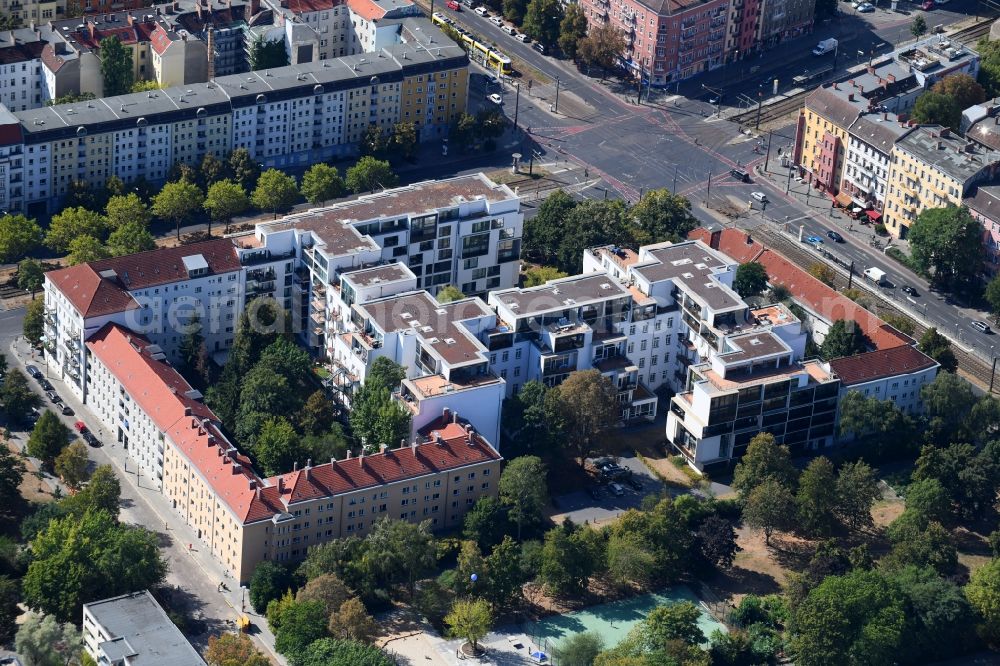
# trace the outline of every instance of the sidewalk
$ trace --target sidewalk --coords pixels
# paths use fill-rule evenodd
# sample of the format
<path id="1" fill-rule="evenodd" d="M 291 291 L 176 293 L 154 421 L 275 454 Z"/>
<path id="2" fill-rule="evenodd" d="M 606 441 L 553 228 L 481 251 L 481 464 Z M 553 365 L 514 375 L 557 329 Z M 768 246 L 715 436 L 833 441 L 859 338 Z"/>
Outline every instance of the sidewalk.
<path id="1" fill-rule="evenodd" d="M 241 612 L 243 591 L 201 543 L 192 529 L 171 509 L 167 498 L 157 490 L 151 478 L 137 474 L 138 464 L 126 464 L 127 452 L 113 442 L 113 435 L 96 426 L 99 421 L 70 391 L 66 384 L 49 371 L 49 380 L 63 400 L 77 413 L 73 417 L 60 417 L 70 428 L 75 420 L 82 420 L 91 425 L 104 446 L 88 449 L 95 464 L 112 464 L 122 484 L 122 503 L 120 517 L 123 522 L 144 526 L 159 534 L 163 556 L 168 560 L 169 570 L 166 582 L 188 596 L 194 619 L 202 621 L 209 627 L 206 634 L 193 637 L 193 641 L 202 652 L 206 648 L 208 635 L 235 630 L 234 622 Z M 247 600 L 245 613 L 250 617 L 255 629 L 251 636 L 272 660 L 281 665 L 288 663 L 274 649 L 274 638 L 263 616 L 254 613 Z M 10 345 L 11 359 L 23 372 L 25 364 L 32 361 L 30 348 L 20 336 Z M 220 582 L 224 582 L 230 589 L 223 592 L 218 591 Z M 45 362 L 36 358 L 34 364 L 44 370 Z"/>

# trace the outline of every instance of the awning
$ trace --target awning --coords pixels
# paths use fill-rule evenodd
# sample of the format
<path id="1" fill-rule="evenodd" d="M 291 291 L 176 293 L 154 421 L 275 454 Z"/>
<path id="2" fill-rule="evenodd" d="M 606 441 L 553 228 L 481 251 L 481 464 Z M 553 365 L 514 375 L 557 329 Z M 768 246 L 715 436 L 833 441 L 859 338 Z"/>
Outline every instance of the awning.
<path id="1" fill-rule="evenodd" d="M 881 218 L 882 214 L 876 211 L 872 210 L 866 211 L 867 215 L 872 221 L 876 221 Z"/>
<path id="2" fill-rule="evenodd" d="M 854 204 L 852 197 L 846 193 L 842 192 L 836 195 L 835 200 L 837 204 L 844 208 L 848 208 Z"/>

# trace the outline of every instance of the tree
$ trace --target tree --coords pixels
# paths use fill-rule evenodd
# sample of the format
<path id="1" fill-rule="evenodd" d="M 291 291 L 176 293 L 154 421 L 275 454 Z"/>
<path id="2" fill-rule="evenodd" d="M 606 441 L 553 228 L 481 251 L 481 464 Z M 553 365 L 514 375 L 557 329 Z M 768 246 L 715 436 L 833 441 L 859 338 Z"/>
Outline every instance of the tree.
<path id="1" fill-rule="evenodd" d="M 250 638 L 244 634 L 227 633 L 216 636 L 209 636 L 208 645 L 205 655 L 205 659 L 209 666 L 269 666 L 270 661 L 264 654 L 257 650 Z"/>
<path id="2" fill-rule="evenodd" d="M 863 331 L 855 322 L 838 319 L 830 327 L 821 346 L 821 354 L 824 359 L 828 360 L 860 354 L 865 352 L 870 343 Z"/>
<path id="3" fill-rule="evenodd" d="M 950 581 L 940 578 L 933 569 L 909 566 L 891 575 L 890 579 L 907 602 L 909 621 L 909 630 L 897 663 L 924 663 L 946 659 L 966 651 L 973 645 L 972 637 L 975 620 L 971 605 L 959 587 Z"/>
<path id="4" fill-rule="evenodd" d="M 966 596 L 973 607 L 983 621 L 978 628 L 980 634 L 984 640 L 994 647 L 1000 644 L 1000 559 L 995 558 L 973 572 L 970 580 L 965 589 Z"/>
<path id="5" fill-rule="evenodd" d="M 873 469 L 863 461 L 844 464 L 839 471 L 835 485 L 836 499 L 836 514 L 851 529 L 871 528 L 874 524 L 871 509 L 882 494 L 878 485 L 878 479 Z"/>
<path id="6" fill-rule="evenodd" d="M 960 124 L 962 110 L 957 104 L 953 97 L 933 91 L 925 92 L 917 98 L 912 114 L 914 120 L 923 124 L 942 125 L 957 132 Z"/>
<path id="7" fill-rule="evenodd" d="M 260 175 L 256 187 L 251 196 L 252 203 L 261 210 L 270 210 L 276 219 L 277 212 L 291 207 L 298 199 L 299 193 L 295 178 L 276 169 L 269 169 Z"/>
<path id="8" fill-rule="evenodd" d="M 302 409 L 296 417 L 300 432 L 309 435 L 319 435 L 328 431 L 335 426 L 335 413 L 329 399 L 322 390 L 315 390 L 307 399 Z"/>
<path id="9" fill-rule="evenodd" d="M 382 444 L 393 446 L 401 440 L 407 438 L 409 434 L 410 415 L 391 395 L 405 376 L 405 370 L 385 357 L 379 357 L 374 363 L 363 385 L 355 394 L 351 404 L 350 423 L 355 437 L 369 447 L 376 448 Z"/>
<path id="10" fill-rule="evenodd" d="M 887 534 L 892 545 L 891 551 L 879 563 L 888 570 L 899 569 L 911 565 L 922 567 L 932 567 L 942 575 L 948 575 L 953 572 L 957 564 L 957 551 L 949 533 L 939 522 L 926 522 L 914 512 L 905 512 L 890 525 Z"/>
<path id="11" fill-rule="evenodd" d="M 963 110 L 986 101 L 986 93 L 982 86 L 972 77 L 964 73 L 949 74 L 933 85 L 932 91 L 951 97 L 959 108 Z"/>
<path id="12" fill-rule="evenodd" d="M 655 565 L 655 558 L 643 542 L 642 535 L 633 532 L 617 531 L 610 536 L 607 543 L 607 565 L 609 577 L 620 587 L 625 588 L 633 584 L 641 589 L 646 589 L 652 581 Z"/>
<path id="13" fill-rule="evenodd" d="M 332 573 L 325 573 L 310 580 L 296 593 L 295 600 L 300 603 L 307 601 L 318 601 L 322 603 L 328 615 L 338 611 L 345 602 L 352 598 L 351 592 L 340 578 Z"/>
<path id="14" fill-rule="evenodd" d="M 80 235 L 73 239 L 70 243 L 68 248 L 69 252 L 67 259 L 69 266 L 96 261 L 107 258 L 110 254 L 103 244 L 97 239 L 88 235 Z"/>
<path id="15" fill-rule="evenodd" d="M 612 69 L 617 66 L 619 60 L 625 52 L 627 45 L 624 33 L 609 22 L 594 26 L 591 26 L 586 37 L 578 41 L 577 48 L 577 55 L 586 65 L 599 65 L 602 69 L 602 74 L 606 74 L 607 70 Z"/>
<path id="16" fill-rule="evenodd" d="M 67 514 L 79 518 L 89 511 L 94 512 L 102 511 L 117 520 L 121 501 L 121 487 L 118 479 L 110 465 L 101 465 L 95 469 L 85 487 L 76 494 L 62 500 L 60 504 Z"/>
<path id="17" fill-rule="evenodd" d="M 288 657 L 291 663 L 297 663 L 310 644 L 315 641 L 327 637 L 327 617 L 323 605 L 318 602 L 305 602 L 299 603 L 293 602 L 283 609 L 275 631 L 275 649 L 280 653 Z"/>
<path id="18" fill-rule="evenodd" d="M 238 183 L 229 179 L 222 179 L 210 184 L 203 205 L 208 212 L 211 220 L 225 223 L 225 231 L 228 233 L 233 217 L 241 214 L 249 208 L 250 201 L 243 187 Z"/>
<path id="19" fill-rule="evenodd" d="M 508 532 L 510 525 L 506 508 L 498 499 L 490 496 L 485 496 L 478 499 L 472 508 L 465 515 L 463 525 L 463 537 L 476 543 L 484 551 L 488 550 L 500 543 Z"/>
<path id="20" fill-rule="evenodd" d="M 61 621 L 80 617 L 82 604 L 91 600 L 147 588 L 160 583 L 165 576 L 167 567 L 159 552 L 157 536 L 144 528 L 118 524 L 111 515 L 103 511 L 91 511 L 78 518 L 74 516 L 53 520 L 31 543 L 33 557 L 23 581 L 24 600 L 27 606 L 53 615 Z"/>
<path id="21" fill-rule="evenodd" d="M 560 665 L 571 666 L 592 666 L 597 655 L 603 651 L 605 643 L 601 636 L 592 630 L 587 632 L 572 634 L 561 641 L 553 650 L 553 656 Z"/>
<path id="22" fill-rule="evenodd" d="M 365 130 L 359 142 L 359 151 L 362 156 L 371 156 L 377 158 L 383 158 L 388 150 L 390 138 L 376 123 L 370 123 Z"/>
<path id="23" fill-rule="evenodd" d="M 153 200 L 152 211 L 159 218 L 175 222 L 177 240 L 180 241 L 180 230 L 182 223 L 188 221 L 203 206 L 204 196 L 200 188 L 192 182 L 185 180 L 166 183 Z"/>
<path id="24" fill-rule="evenodd" d="M 951 348 L 950 341 L 938 332 L 936 328 L 932 327 L 925 331 L 919 342 L 918 347 L 921 351 L 929 356 L 942 365 L 941 369 L 948 372 L 955 372 L 957 368 L 957 361 Z"/>
<path id="25" fill-rule="evenodd" d="M 506 452 L 508 459 L 527 454 L 550 454 L 561 444 L 560 434 L 562 426 L 557 410 L 557 406 L 559 395 L 537 380 L 525 382 L 518 393 L 504 401 L 502 408 L 502 421 L 505 432 L 511 440 L 510 445 Z"/>
<path id="26" fill-rule="evenodd" d="M 265 40 L 262 35 L 255 38 L 251 43 L 248 58 L 248 63 L 252 71 L 284 67 L 289 64 L 288 57 L 283 39 Z"/>
<path id="27" fill-rule="evenodd" d="M 950 440 L 963 429 L 966 416 L 970 413 L 977 400 L 969 383 L 957 375 L 950 373 L 939 373 L 932 382 L 921 387 L 920 396 L 923 402 L 928 423 L 927 436 L 931 440 L 942 444 Z"/>
<path id="28" fill-rule="evenodd" d="M 379 554 L 379 561 L 373 565 L 376 572 L 386 584 L 404 584 L 411 599 L 416 581 L 432 571 L 436 562 L 436 549 L 433 537 L 430 532 L 429 521 L 418 524 L 397 520 L 379 519 L 365 540 L 370 552 Z"/>
<path id="29" fill-rule="evenodd" d="M 378 648 L 353 641 L 339 640 L 328 638 L 323 638 L 310 644 L 299 660 L 299 666 L 396 666 L 397 662 Z"/>
<path id="30" fill-rule="evenodd" d="M 25 472 L 25 467 L 21 459 L 13 454 L 6 445 L 0 447 L 0 512 L 7 513 L 14 509 L 20 502 L 21 498 L 19 487 Z"/>
<path id="31" fill-rule="evenodd" d="M 68 622 L 60 624 L 54 616 L 30 613 L 18 629 L 15 639 L 15 649 L 26 661 L 29 666 L 60 666 L 73 662 L 82 649 L 82 636 L 74 625 Z"/>
<path id="32" fill-rule="evenodd" d="M 17 272 L 17 284 L 19 288 L 30 293 L 33 301 L 37 291 L 41 289 L 44 283 L 44 269 L 42 265 L 37 259 L 26 258 L 19 261 Z"/>
<path id="33" fill-rule="evenodd" d="M 324 163 L 318 163 L 311 166 L 304 174 L 300 188 L 301 195 L 311 204 L 318 205 L 345 195 L 346 191 L 346 185 L 336 168 Z"/>
<path id="34" fill-rule="evenodd" d="M 45 468 L 51 470 L 56 458 L 67 445 L 69 437 L 69 430 L 51 410 L 45 410 L 35 425 L 29 437 L 27 444 L 27 452 L 29 456 L 39 459 Z"/>
<path id="35" fill-rule="evenodd" d="M 560 25 L 564 16 L 563 5 L 557 0 L 529 0 L 521 28 L 526 34 L 547 47 L 555 47 L 560 35 Z"/>
<path id="36" fill-rule="evenodd" d="M 0 261 L 7 263 L 20 259 L 35 249 L 42 242 L 42 230 L 34 219 L 28 218 L 20 214 L 1 214 L 0 219 Z"/>
<path id="37" fill-rule="evenodd" d="M 562 240 L 564 226 L 570 212 L 577 206 L 577 202 L 568 194 L 560 189 L 548 195 L 538 208 L 537 214 L 529 220 L 525 220 L 523 236 L 523 250 L 526 255 L 548 264 L 553 263 Z"/>
<path id="38" fill-rule="evenodd" d="M 873 455 L 897 454 L 912 444 L 908 434 L 913 432 L 914 428 L 913 420 L 906 414 L 891 400 L 880 400 L 874 397 L 866 398 L 858 391 L 849 391 L 841 401 L 840 410 L 839 433 L 840 437 L 870 437 L 875 445 Z"/>
<path id="39" fill-rule="evenodd" d="M 106 219 L 98 213 L 79 207 L 66 208 L 52 217 L 45 239 L 46 245 L 57 252 L 65 252 L 70 249 L 72 241 L 81 236 L 88 236 L 99 239 L 104 237 L 106 226 Z"/>
<path id="40" fill-rule="evenodd" d="M 980 239 L 981 225 L 969 215 L 968 208 L 949 205 L 948 207 L 927 209 L 919 214 L 909 233 L 912 259 L 920 269 L 932 273 L 932 283 L 939 287 L 953 289 L 960 288 L 974 283 L 983 257 L 983 251 Z M 934 93 L 926 93 L 918 102 L 928 95 Z"/>
<path id="41" fill-rule="evenodd" d="M 538 286 L 546 283 L 549 281 L 567 277 L 568 275 L 551 266 L 532 266 L 523 270 L 523 287 L 529 287 Z M 577 5 L 569 5 L 574 8 Z"/>
<path id="42" fill-rule="evenodd" d="M 894 328 L 908 336 L 912 336 L 915 332 L 915 324 L 913 320 L 904 315 L 889 313 L 882 316 L 883 320 L 888 324 Z"/>
<path id="43" fill-rule="evenodd" d="M 768 477 L 749 493 L 743 511 L 744 522 L 751 528 L 762 531 L 765 536 L 765 544 L 769 546 L 771 537 L 774 531 L 786 528 L 794 511 L 794 499 L 788 488 L 780 483 L 776 478 Z"/>
<path id="44" fill-rule="evenodd" d="M 228 159 L 228 165 L 229 171 L 232 175 L 232 179 L 236 182 L 243 188 L 244 192 L 252 191 L 255 187 L 260 173 L 260 168 L 247 149 L 240 147 L 231 152 Z"/>
<path id="45" fill-rule="evenodd" d="M 116 195 L 109 198 L 105 208 L 105 216 L 107 227 L 113 231 L 129 223 L 136 223 L 144 228 L 148 226 L 151 221 L 151 216 L 148 208 L 135 192 L 130 192 L 125 195 Z"/>
<path id="46" fill-rule="evenodd" d="M 586 458 L 606 445 L 605 433 L 617 423 L 619 416 L 617 392 L 610 380 L 595 369 L 573 372 L 559 386 L 552 390 L 555 396 L 555 411 L 561 422 L 566 447 L 574 453 L 582 467 Z"/>
<path id="47" fill-rule="evenodd" d="M 284 592 L 292 586 L 293 579 L 288 569 L 272 561 L 265 560 L 256 566 L 249 587 L 249 596 L 251 604 L 258 613 L 264 613 L 269 603 L 280 598 Z"/>
<path id="48" fill-rule="evenodd" d="M 692 214 L 690 201 L 686 198 L 672 193 L 665 188 L 649 190 L 630 211 L 637 227 L 635 231 L 637 244 L 649 244 L 669 240 L 675 242 L 686 238 L 689 232 L 701 224 Z"/>
<path id="49" fill-rule="evenodd" d="M 920 517 L 921 524 L 925 526 L 930 521 L 945 522 L 951 517 L 951 499 L 939 480 L 935 478 L 924 478 L 910 483 L 906 489 L 906 509 L 913 514 Z"/>
<path id="50" fill-rule="evenodd" d="M 103 97 L 123 95 L 130 92 L 134 81 L 133 59 L 131 50 L 126 47 L 117 36 L 112 36 L 100 40 L 100 49 L 101 71 L 103 82 Z"/>
<path id="51" fill-rule="evenodd" d="M 543 583 L 549 593 L 556 596 L 578 594 L 585 589 L 588 580 L 598 567 L 600 563 L 597 558 L 604 553 L 595 553 L 588 534 L 598 534 L 588 527 L 579 528 L 565 523 L 546 532 L 541 553 L 541 563 L 538 569 L 538 580 Z"/>
<path id="52" fill-rule="evenodd" d="M 520 25 L 523 20 L 527 2 L 524 0 L 503 0 L 502 7 L 502 14 L 507 20 L 516 25 Z"/>
<path id="53" fill-rule="evenodd" d="M 833 286 L 836 278 L 836 271 L 830 266 L 821 262 L 816 262 L 809 267 L 808 272 L 811 276 L 829 286 Z"/>
<path id="54" fill-rule="evenodd" d="M 671 641 L 680 641 L 688 645 L 696 646 L 707 641 L 698 623 L 701 614 L 697 606 L 688 600 L 655 607 L 644 621 L 643 635 L 650 650 L 663 650 Z"/>
<path id="55" fill-rule="evenodd" d="M 732 567 L 736 554 L 743 549 L 736 543 L 736 533 L 732 522 L 715 514 L 705 519 L 698 528 L 696 535 L 701 555 L 712 566 L 727 568 Z"/>
<path id="56" fill-rule="evenodd" d="M 70 488 L 78 489 L 86 479 L 88 460 L 88 453 L 86 445 L 82 441 L 77 440 L 62 450 L 55 460 L 55 471 Z"/>
<path id="57" fill-rule="evenodd" d="M 14 636 L 17 626 L 16 621 L 21 612 L 18 604 L 20 600 L 20 580 L 4 575 L 0 575 L 0 639 L 4 644 L 8 644 Z"/>
<path id="58" fill-rule="evenodd" d="M 22 324 L 22 332 L 26 340 L 37 348 L 41 343 L 41 339 L 44 333 L 44 324 L 45 310 L 44 301 L 40 299 L 38 300 L 33 300 L 27 305 L 25 315 Z M 14 412 L 20 414 L 25 417 L 27 413 Z"/>
<path id="59" fill-rule="evenodd" d="M 484 586 L 483 596 L 491 605 L 495 609 L 504 609 L 512 606 L 516 600 L 521 598 L 523 584 L 525 580 L 521 567 L 520 556 L 520 547 L 509 535 L 505 535 L 500 543 L 495 546 L 485 561 L 486 580 Z"/>
<path id="60" fill-rule="evenodd" d="M 901 594 L 877 571 L 854 570 L 842 576 L 829 576 L 810 591 L 804 601 L 794 610 L 790 647 L 797 664 L 804 666 L 825 666 L 836 663 L 865 664 L 894 663 L 897 652 L 905 633 L 907 614 Z"/>
<path id="61" fill-rule="evenodd" d="M 111 256 L 123 256 L 151 250 L 156 248 L 155 239 L 146 225 L 140 222 L 133 221 L 124 223 L 113 231 L 108 238 L 107 248 Z"/>
<path id="62" fill-rule="evenodd" d="M 566 7 L 564 16 L 560 24 L 558 42 L 558 47 L 567 58 L 575 61 L 579 42 L 586 37 L 588 24 L 585 11 L 575 3 Z"/>
<path id="63" fill-rule="evenodd" d="M 913 20 L 911 24 L 910 31 L 915 38 L 919 38 L 926 33 L 927 29 L 926 21 L 922 15 L 917 15 Z"/>
<path id="64" fill-rule="evenodd" d="M 812 460 L 799 478 L 799 488 L 795 498 L 799 522 L 808 533 L 821 536 L 828 535 L 834 528 L 834 511 L 837 505 L 836 480 L 833 464 L 824 455 Z"/>
<path id="65" fill-rule="evenodd" d="M 476 124 L 476 120 L 474 116 L 463 112 L 463 113 L 453 116 L 449 126 L 449 145 L 454 146 L 456 149 L 464 152 L 475 140 Z"/>
<path id="66" fill-rule="evenodd" d="M 740 265 L 737 269 L 733 283 L 733 288 L 743 299 L 761 294 L 766 289 L 768 277 L 767 272 L 764 266 L 758 262 L 749 262 Z"/>
<path id="67" fill-rule="evenodd" d="M 346 186 L 355 193 L 374 192 L 378 189 L 387 189 L 397 186 L 398 178 L 392 170 L 390 164 L 386 161 L 379 160 L 371 156 L 362 156 L 355 165 L 346 170 Z"/>
<path id="68" fill-rule="evenodd" d="M 734 469 L 733 486 L 744 500 L 752 491 L 769 479 L 775 479 L 779 484 L 789 488 L 794 486 L 797 474 L 791 462 L 788 447 L 777 444 L 773 435 L 765 432 L 757 435 L 751 440 L 745 453 Z"/>
<path id="69" fill-rule="evenodd" d="M 465 295 L 455 286 L 448 284 L 441 287 L 436 296 L 439 303 L 447 303 L 465 298 Z"/>
<path id="70" fill-rule="evenodd" d="M 418 135 L 415 124 L 411 122 L 400 121 L 393 126 L 391 137 L 391 146 L 400 156 L 409 161 L 414 161 L 416 157 L 418 145 Z"/>
<path id="71" fill-rule="evenodd" d="M 278 416 L 266 419 L 261 425 L 252 449 L 255 458 L 265 473 L 270 476 L 283 473 L 289 469 L 296 463 L 305 463 L 307 458 L 301 446 L 301 439 L 286 418 Z"/>
<path id="72" fill-rule="evenodd" d="M 521 456 L 510 461 L 501 474 L 499 485 L 500 501 L 510 507 L 509 516 L 517 526 L 517 539 L 520 540 L 523 527 L 540 521 L 543 516 L 543 510 L 549 498 L 545 481 L 547 472 L 545 464 L 537 456 Z"/>
<path id="73" fill-rule="evenodd" d="M 198 170 L 200 176 L 199 181 L 206 190 L 213 184 L 228 177 L 229 170 L 229 165 L 221 160 L 214 153 L 208 152 L 204 156 Z"/>
<path id="74" fill-rule="evenodd" d="M 444 621 L 453 637 L 466 639 L 472 646 L 473 651 L 478 651 L 478 641 L 484 637 L 492 628 L 493 620 L 489 606 L 484 600 L 457 600 L 453 606 L 451 612 L 445 617 Z"/>
<path id="75" fill-rule="evenodd" d="M 329 634 L 335 638 L 357 641 L 363 643 L 371 643 L 378 632 L 378 626 L 375 621 L 367 612 L 363 603 L 356 597 L 352 597 L 343 603 L 338 610 L 329 615 L 328 628 Z"/>

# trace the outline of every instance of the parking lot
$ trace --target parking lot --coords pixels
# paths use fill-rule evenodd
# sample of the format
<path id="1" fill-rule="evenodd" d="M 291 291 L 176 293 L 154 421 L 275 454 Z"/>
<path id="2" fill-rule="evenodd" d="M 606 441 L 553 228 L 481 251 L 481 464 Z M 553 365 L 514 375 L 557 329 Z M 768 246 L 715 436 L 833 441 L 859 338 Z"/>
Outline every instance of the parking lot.
<path id="1" fill-rule="evenodd" d="M 664 484 L 652 474 L 641 460 L 633 455 L 616 458 L 617 465 L 624 471 L 618 474 L 620 480 L 614 481 L 607 477 L 599 483 L 595 482 L 591 487 L 552 498 L 556 512 L 550 517 L 558 523 L 567 517 L 579 524 L 586 522 L 593 524 L 613 520 L 629 509 L 639 508 L 644 497 L 651 494 L 659 494 L 664 488 Z M 617 482 L 621 494 L 616 494 L 609 485 Z M 636 487 L 630 485 L 630 480 Z"/>

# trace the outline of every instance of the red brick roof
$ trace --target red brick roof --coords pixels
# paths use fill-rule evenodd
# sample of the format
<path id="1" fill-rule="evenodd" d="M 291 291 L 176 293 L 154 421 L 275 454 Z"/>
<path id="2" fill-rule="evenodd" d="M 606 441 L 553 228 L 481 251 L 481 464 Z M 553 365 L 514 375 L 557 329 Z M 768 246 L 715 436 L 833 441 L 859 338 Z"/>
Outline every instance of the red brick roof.
<path id="1" fill-rule="evenodd" d="M 289 504 L 390 483 L 493 460 L 500 460 L 501 456 L 481 437 L 474 432 L 470 434 L 458 423 L 449 423 L 439 431 L 442 442 L 436 443 L 432 440 L 427 443 L 387 450 L 383 453 L 367 455 L 312 467 L 307 475 L 304 469 L 267 480 L 275 486 L 281 478 L 284 487 L 283 502 Z"/>
<path id="2" fill-rule="evenodd" d="M 215 275 L 239 270 L 241 265 L 231 239 L 214 239 L 198 243 L 167 248 L 159 248 L 141 253 L 101 260 L 48 272 L 46 276 L 84 316 L 98 316 L 138 307 L 129 292 L 190 279 L 181 259 L 194 255 L 202 255 L 209 266 L 209 273 Z M 100 273 L 111 269 L 116 273 L 116 278 L 101 278 Z"/>
<path id="3" fill-rule="evenodd" d="M 281 508 L 272 501 L 277 494 L 273 492 L 257 497 L 250 484 L 261 482 L 253 470 L 249 459 L 235 451 L 227 455 L 230 445 L 218 428 L 219 420 L 209 408 L 190 394 L 192 388 L 167 361 L 154 358 L 155 349 L 147 339 L 115 324 L 106 324 L 86 342 L 88 349 L 108 368 L 137 404 L 185 456 L 212 488 L 219 499 L 226 503 L 241 521 L 250 522 L 271 516 Z"/>
<path id="4" fill-rule="evenodd" d="M 757 261 L 766 267 L 770 283 L 783 285 L 796 300 L 830 322 L 842 319 L 856 322 L 876 349 L 883 350 L 905 345 L 913 345 L 915 341 L 892 327 L 858 304 L 810 275 L 773 250 L 767 249 L 742 231 L 728 228 L 714 233 L 704 228 L 691 231 L 690 238 L 697 239 L 741 262 Z"/>
<path id="5" fill-rule="evenodd" d="M 925 370 L 939 365 L 935 361 L 911 345 L 903 345 L 894 348 L 874 351 L 849 357 L 835 359 L 829 363 L 831 368 L 841 380 L 844 387 L 892 376 Z"/>
<path id="6" fill-rule="evenodd" d="M 385 16 L 386 12 L 383 8 L 371 0 L 348 0 L 347 4 L 353 12 L 367 21 L 379 20 Z"/>
<path id="7" fill-rule="evenodd" d="M 157 54 L 162 56 L 172 43 L 172 40 L 166 31 L 161 25 L 157 25 L 150 35 L 150 43 L 151 47 Z"/>

